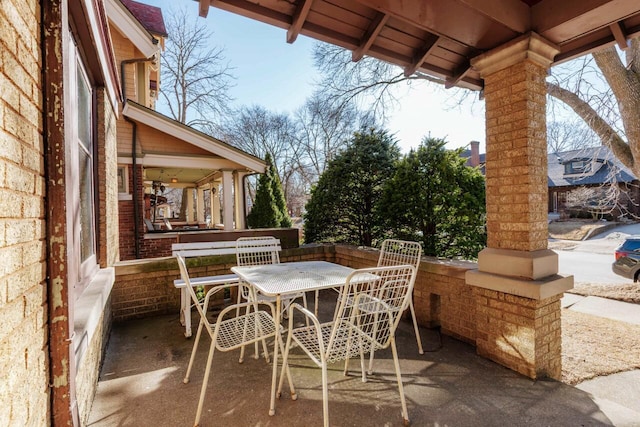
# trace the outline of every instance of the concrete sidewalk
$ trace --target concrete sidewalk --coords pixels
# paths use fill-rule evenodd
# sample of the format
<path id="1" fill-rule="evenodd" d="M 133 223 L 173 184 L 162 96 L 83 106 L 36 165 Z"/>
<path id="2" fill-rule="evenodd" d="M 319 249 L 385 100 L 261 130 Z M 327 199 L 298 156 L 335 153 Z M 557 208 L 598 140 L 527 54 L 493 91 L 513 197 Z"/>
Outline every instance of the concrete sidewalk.
<path id="1" fill-rule="evenodd" d="M 553 380 L 533 381 L 477 355 L 473 346 L 439 334 L 437 330 L 421 329 L 426 354 L 418 354 L 410 322 L 402 321 L 397 336 L 398 348 L 410 418 L 412 426 L 640 426 L 640 379 L 636 371 L 591 380 L 574 387 Z M 200 348 L 190 384 L 182 383 L 193 340 L 184 339 L 177 316 L 169 315 L 114 325 L 90 419 L 90 426 L 187 426 L 193 423 L 204 368 L 207 348 Z M 237 364 L 238 351 L 213 355 L 215 371 L 210 381 L 202 421 L 202 426 L 322 426 L 321 372 L 302 354 L 295 352 L 291 364 L 292 375 L 299 397 L 293 402 L 286 391 L 276 405 L 276 416 L 268 416 L 271 368 L 264 361 L 247 357 L 242 365 Z M 376 372 L 366 384 L 360 381 L 358 361 L 351 361 L 352 375 L 343 377 L 341 364 L 329 366 L 329 405 L 331 426 L 398 426 L 402 424 L 399 399 L 390 349 L 376 353 Z M 208 347 L 207 337 L 203 342 Z"/>
<path id="2" fill-rule="evenodd" d="M 640 325 L 640 305 L 631 303 L 624 302 L 593 296 L 583 296 L 572 294 L 566 294 L 562 299 L 562 307 L 576 311 L 597 316 L 625 322 Z"/>

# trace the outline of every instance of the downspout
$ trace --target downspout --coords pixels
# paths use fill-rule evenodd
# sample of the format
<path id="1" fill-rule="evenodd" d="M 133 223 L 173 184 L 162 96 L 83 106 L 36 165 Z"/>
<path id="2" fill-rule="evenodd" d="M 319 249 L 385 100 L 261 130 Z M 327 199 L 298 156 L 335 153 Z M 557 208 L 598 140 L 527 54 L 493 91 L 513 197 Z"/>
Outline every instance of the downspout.
<path id="1" fill-rule="evenodd" d="M 137 168 L 137 123 L 136 123 L 125 116 L 125 121 L 131 123 L 132 127 L 132 180 L 133 192 L 132 192 L 134 223 L 134 242 L 135 258 L 140 259 L 139 224 L 140 215 L 138 187 Z M 125 66 L 129 64 L 155 61 L 155 55 L 151 58 L 138 58 L 121 61 L 120 65 L 121 88 L 123 103 L 127 102 L 126 89 L 126 85 L 124 75 Z"/>

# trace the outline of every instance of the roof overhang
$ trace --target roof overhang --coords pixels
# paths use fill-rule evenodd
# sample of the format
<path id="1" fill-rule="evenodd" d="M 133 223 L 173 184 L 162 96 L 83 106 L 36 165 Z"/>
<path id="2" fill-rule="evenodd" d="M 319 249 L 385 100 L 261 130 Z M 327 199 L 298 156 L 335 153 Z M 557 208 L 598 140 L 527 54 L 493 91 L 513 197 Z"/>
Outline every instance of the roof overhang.
<path id="1" fill-rule="evenodd" d="M 471 64 L 473 58 L 529 33 L 536 33 L 560 48 L 552 63 L 564 61 L 614 43 L 624 49 L 629 39 L 640 34 L 640 3 L 636 0 L 421 0 L 300 0 L 296 1 L 268 0 L 198 0 L 200 16 L 206 16 L 210 7 L 215 7 L 286 29 L 286 39 L 290 44 L 301 34 L 351 50 L 355 62 L 365 54 L 401 66 L 408 76 L 417 71 L 441 78 L 447 86 L 460 86 L 480 90 L 483 85 L 482 78 Z"/>
<path id="2" fill-rule="evenodd" d="M 148 31 L 144 27 L 119 0 L 106 0 L 106 7 L 108 18 L 116 29 L 121 33 L 126 36 L 141 53 L 146 58 L 153 56 L 159 51 L 160 47 L 156 38 Z"/>
<path id="3" fill-rule="evenodd" d="M 149 126 L 175 138 L 179 139 L 202 149 L 222 159 L 216 162 L 215 169 L 237 169 L 238 165 L 250 172 L 265 173 L 266 165 L 264 161 L 254 156 L 217 139 L 207 135 L 174 120 L 160 113 L 128 100 L 125 104 L 123 110 L 123 115 L 139 123 Z M 172 160 L 173 164 L 178 161 L 174 156 Z M 213 165 L 215 161 L 211 160 L 208 164 Z M 163 166 L 160 162 L 153 166 Z"/>

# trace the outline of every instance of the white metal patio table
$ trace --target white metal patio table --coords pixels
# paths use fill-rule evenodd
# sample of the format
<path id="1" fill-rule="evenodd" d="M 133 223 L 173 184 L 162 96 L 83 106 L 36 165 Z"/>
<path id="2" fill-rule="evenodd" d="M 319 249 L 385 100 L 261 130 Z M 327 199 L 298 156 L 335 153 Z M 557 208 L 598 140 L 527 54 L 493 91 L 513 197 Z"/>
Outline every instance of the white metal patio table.
<path id="1" fill-rule="evenodd" d="M 280 324 L 281 308 L 281 296 L 286 295 L 319 290 L 344 286 L 347 278 L 354 270 L 352 268 L 324 261 L 303 261 L 255 266 L 240 266 L 232 267 L 231 271 L 238 275 L 240 279 L 251 285 L 263 295 L 276 297 L 276 324 Z M 275 415 L 276 375 L 275 366 L 278 362 L 278 349 L 281 345 L 274 345 L 274 367 L 272 381 L 271 400 L 269 414 Z M 281 344 L 281 337 L 278 337 L 278 343 Z"/>

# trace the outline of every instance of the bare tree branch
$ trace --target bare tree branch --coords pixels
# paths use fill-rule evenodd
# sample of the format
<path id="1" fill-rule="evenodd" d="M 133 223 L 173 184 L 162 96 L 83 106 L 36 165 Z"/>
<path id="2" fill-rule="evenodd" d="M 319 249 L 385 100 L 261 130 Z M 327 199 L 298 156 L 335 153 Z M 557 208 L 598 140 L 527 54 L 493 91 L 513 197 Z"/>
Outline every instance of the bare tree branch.
<path id="1" fill-rule="evenodd" d="M 619 160 L 626 166 L 633 170 L 634 168 L 634 160 L 629 146 L 615 131 L 607 122 L 603 120 L 597 112 L 586 102 L 579 98 L 576 94 L 553 83 L 547 82 L 547 90 L 549 94 L 563 102 L 572 108 L 577 115 L 581 117 L 598 136 L 604 145 L 608 146 Z"/>
<path id="2" fill-rule="evenodd" d="M 231 73 L 232 69 L 225 61 L 223 47 L 209 47 L 214 34 L 206 29 L 205 24 L 193 19 L 186 9 L 182 8 L 176 11 L 172 10 L 168 13 L 167 28 L 170 37 L 167 41 L 165 51 L 162 57 L 162 81 L 160 93 L 168 108 L 171 117 L 179 122 L 195 127 L 204 132 L 219 128 L 219 124 L 224 116 L 229 113 L 228 105 L 232 99 L 229 94 L 233 77 Z"/>

